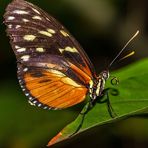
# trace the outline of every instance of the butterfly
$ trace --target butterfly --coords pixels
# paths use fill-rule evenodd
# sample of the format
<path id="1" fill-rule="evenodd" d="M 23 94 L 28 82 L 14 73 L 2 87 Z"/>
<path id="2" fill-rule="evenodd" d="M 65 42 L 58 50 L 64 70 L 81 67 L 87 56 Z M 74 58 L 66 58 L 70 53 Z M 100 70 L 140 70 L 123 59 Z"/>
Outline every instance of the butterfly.
<path id="1" fill-rule="evenodd" d="M 106 81 L 109 77 L 109 69 L 103 71 L 99 74 L 96 74 L 95 69 L 93 65 L 87 55 L 83 49 L 70 33 L 56 20 L 51 16 L 38 7 L 24 0 L 13 0 L 7 7 L 4 16 L 4 22 L 7 27 L 7 33 L 10 38 L 10 43 L 15 54 L 17 59 L 17 66 L 18 70 L 17 73 L 19 82 L 22 89 L 25 94 L 28 98 L 30 104 L 40 107 L 44 109 L 62 109 L 70 107 L 75 105 L 85 100 L 86 96 L 89 95 L 89 99 L 90 107 L 101 95 L 102 97 Z M 117 59 L 115 58 L 111 64 Z"/>

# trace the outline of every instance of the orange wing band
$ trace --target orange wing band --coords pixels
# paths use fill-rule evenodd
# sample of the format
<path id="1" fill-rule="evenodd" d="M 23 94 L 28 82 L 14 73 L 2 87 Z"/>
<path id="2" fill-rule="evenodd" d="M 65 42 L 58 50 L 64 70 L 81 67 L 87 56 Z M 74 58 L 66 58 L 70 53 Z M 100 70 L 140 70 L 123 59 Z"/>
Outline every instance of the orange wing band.
<path id="1" fill-rule="evenodd" d="M 50 107 L 59 108 L 66 108 L 72 106 L 81 102 L 84 100 L 87 92 L 87 88 L 76 83 L 76 82 L 69 78 L 65 76 L 63 76 L 56 74 L 51 73 L 48 71 L 42 71 L 43 75 L 42 77 L 34 77 L 30 74 L 32 73 L 26 73 L 24 77 L 25 82 L 26 84 L 26 88 L 30 91 L 31 95 L 37 99 L 40 102 Z"/>

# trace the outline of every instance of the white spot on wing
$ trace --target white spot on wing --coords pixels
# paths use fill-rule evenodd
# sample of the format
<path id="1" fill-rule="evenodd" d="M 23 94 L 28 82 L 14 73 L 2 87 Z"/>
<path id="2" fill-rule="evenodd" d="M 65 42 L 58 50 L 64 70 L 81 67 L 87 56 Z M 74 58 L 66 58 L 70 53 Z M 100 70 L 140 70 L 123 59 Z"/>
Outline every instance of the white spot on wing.
<path id="1" fill-rule="evenodd" d="M 38 107 L 41 107 L 42 105 L 43 104 L 38 104 Z"/>
<path id="2" fill-rule="evenodd" d="M 14 20 L 16 18 L 13 16 L 9 16 L 7 20 Z"/>
<path id="3" fill-rule="evenodd" d="M 39 16 L 33 16 L 32 18 L 34 19 L 41 20 L 43 19 Z"/>
<path id="4" fill-rule="evenodd" d="M 34 99 L 32 97 L 28 97 L 30 98 L 28 99 L 32 101 Z"/>
<path id="5" fill-rule="evenodd" d="M 38 101 L 33 101 L 34 104 L 38 103 L 36 102 Z"/>
<path id="6" fill-rule="evenodd" d="M 15 29 L 16 28 L 17 29 L 21 27 L 20 25 L 16 25 Z"/>
<path id="7" fill-rule="evenodd" d="M 47 109 L 49 107 L 46 106 L 42 109 Z"/>
<path id="8" fill-rule="evenodd" d="M 28 61 L 30 57 L 29 55 L 25 55 L 20 58 L 24 61 Z"/>
<path id="9" fill-rule="evenodd" d="M 14 10 L 13 13 L 18 14 L 28 14 L 30 13 L 23 10 Z"/>
<path id="10" fill-rule="evenodd" d="M 15 46 L 16 49 L 22 48 L 16 45 Z"/>
<path id="11" fill-rule="evenodd" d="M 29 96 L 29 93 L 25 93 L 26 96 Z"/>
<path id="12" fill-rule="evenodd" d="M 24 72 L 28 71 L 28 68 L 24 68 L 23 70 Z"/>
<path id="13" fill-rule="evenodd" d="M 21 48 L 17 49 L 17 52 L 22 52 L 26 51 L 26 48 Z"/>
<path id="14" fill-rule="evenodd" d="M 12 28 L 12 24 L 9 24 L 8 27 L 9 28 L 11 29 Z"/>
<path id="15" fill-rule="evenodd" d="M 33 35 L 26 35 L 23 37 L 25 39 L 23 40 L 32 41 L 37 37 Z"/>
<path id="16" fill-rule="evenodd" d="M 29 20 L 27 19 L 22 19 L 24 23 L 25 22 L 29 22 Z"/>

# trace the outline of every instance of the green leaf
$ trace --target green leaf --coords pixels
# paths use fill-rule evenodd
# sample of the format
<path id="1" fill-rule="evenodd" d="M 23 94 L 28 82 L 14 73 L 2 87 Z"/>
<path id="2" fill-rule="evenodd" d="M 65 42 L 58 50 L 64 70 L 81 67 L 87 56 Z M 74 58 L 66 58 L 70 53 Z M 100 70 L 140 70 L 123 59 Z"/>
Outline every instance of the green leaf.
<path id="1" fill-rule="evenodd" d="M 78 134 L 85 131 L 86 132 L 91 128 L 102 125 L 103 124 L 114 122 L 122 118 L 127 118 L 132 115 L 137 115 L 135 114 L 143 113 L 148 111 L 148 92 L 146 88 L 148 88 L 148 69 L 147 67 L 148 63 L 148 59 L 145 59 L 130 65 L 126 67 L 111 73 L 111 75 L 116 76 L 119 80 L 120 81 L 118 85 L 111 85 L 110 83 L 110 79 L 108 80 L 106 84 L 106 88 L 113 88 L 109 91 L 110 101 L 112 106 L 114 110 L 117 115 L 115 118 L 111 118 L 108 112 L 106 103 L 96 104 L 94 108 L 89 112 L 88 112 L 86 116 L 82 127 L 79 131 L 75 136 L 76 136 L 80 135 Z M 49 146 L 53 144 L 63 140 L 68 139 L 70 135 L 72 135 L 76 130 L 80 123 L 82 119 L 82 115 L 80 114 L 76 119 L 76 120 L 71 123 L 67 126 L 56 136 L 49 142 Z M 115 89 L 118 93 L 118 95 L 113 95 Z"/>

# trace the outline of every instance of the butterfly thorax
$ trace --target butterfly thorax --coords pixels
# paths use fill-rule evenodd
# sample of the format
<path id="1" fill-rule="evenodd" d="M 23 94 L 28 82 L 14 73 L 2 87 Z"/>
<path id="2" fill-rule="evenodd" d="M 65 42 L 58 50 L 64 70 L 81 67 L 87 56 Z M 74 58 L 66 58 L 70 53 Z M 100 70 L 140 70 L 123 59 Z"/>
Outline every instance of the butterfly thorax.
<path id="1" fill-rule="evenodd" d="M 104 89 L 106 80 L 109 78 L 109 72 L 105 70 L 106 71 L 101 72 L 97 78 L 96 76 L 96 79 L 90 81 L 89 84 L 89 94 L 91 99 L 94 100 L 97 98 L 95 97 L 102 96 L 102 93 Z"/>

